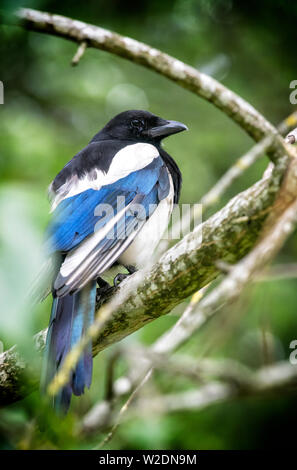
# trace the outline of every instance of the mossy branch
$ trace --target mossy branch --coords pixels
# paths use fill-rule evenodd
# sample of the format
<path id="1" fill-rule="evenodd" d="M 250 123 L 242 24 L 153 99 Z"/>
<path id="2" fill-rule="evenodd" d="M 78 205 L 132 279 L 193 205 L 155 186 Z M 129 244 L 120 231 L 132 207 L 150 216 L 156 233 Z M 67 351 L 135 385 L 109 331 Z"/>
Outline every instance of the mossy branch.
<path id="1" fill-rule="evenodd" d="M 117 308 L 94 344 L 94 355 L 162 315 L 166 314 L 182 301 L 215 278 L 220 272 L 217 264 L 217 260 L 223 260 L 229 263 L 234 263 L 243 257 L 255 245 L 267 216 L 272 209 L 275 198 L 279 191 L 286 167 L 282 165 L 275 168 L 270 176 L 264 178 L 248 189 L 235 197 L 222 209 L 184 238 L 176 245 L 166 252 L 145 276 L 141 285 L 134 289 L 138 282 L 137 278 L 141 273 L 136 273 L 122 283 L 117 290 Z M 31 375 L 29 383 L 23 381 L 27 366 L 14 347 L 0 355 L 0 405 L 13 402 L 23 397 L 37 385 L 38 380 Z M 36 347 L 38 351 L 42 351 L 44 347 L 46 332 L 42 330 L 35 338 Z M 130 293 L 127 299 L 126 295 L 127 289 Z M 125 303 L 121 302 L 125 296 Z"/>

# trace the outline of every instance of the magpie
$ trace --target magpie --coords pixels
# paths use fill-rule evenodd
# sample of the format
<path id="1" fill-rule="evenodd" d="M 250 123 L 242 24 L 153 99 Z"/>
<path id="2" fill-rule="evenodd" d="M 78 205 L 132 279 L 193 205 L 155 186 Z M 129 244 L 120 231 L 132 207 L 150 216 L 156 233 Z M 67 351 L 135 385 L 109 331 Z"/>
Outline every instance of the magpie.
<path id="1" fill-rule="evenodd" d="M 101 275 L 117 263 L 123 265 L 131 272 L 147 263 L 168 225 L 173 206 L 179 199 L 182 179 L 180 170 L 171 156 L 161 147 L 163 138 L 188 129 L 183 123 L 163 119 L 147 111 L 129 110 L 116 115 L 95 135 L 87 146 L 73 157 L 56 176 L 49 188 L 52 217 L 46 233 L 46 247 L 48 255 L 56 260 L 56 269 L 52 284 L 53 301 L 46 343 L 43 371 L 42 386 L 45 390 L 63 363 L 67 354 L 94 321 L 96 297 L 96 285 Z M 92 344 L 90 343 L 85 349 L 67 384 L 54 399 L 55 408 L 66 411 L 69 407 L 72 395 L 82 395 L 86 386 L 90 387 L 92 376 Z"/>

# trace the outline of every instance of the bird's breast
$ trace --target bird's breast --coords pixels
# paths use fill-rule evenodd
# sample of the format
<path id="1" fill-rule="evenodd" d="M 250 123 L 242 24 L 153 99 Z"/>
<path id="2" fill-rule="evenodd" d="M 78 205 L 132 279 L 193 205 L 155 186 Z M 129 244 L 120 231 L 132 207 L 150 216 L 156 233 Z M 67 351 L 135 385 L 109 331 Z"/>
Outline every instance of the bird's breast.
<path id="1" fill-rule="evenodd" d="M 172 179 L 170 174 L 168 173 L 170 184 L 170 189 L 167 197 L 163 199 L 150 217 L 144 225 L 127 250 L 123 253 L 119 259 L 119 262 L 124 265 L 132 265 L 140 268 L 145 266 L 151 259 L 152 255 L 155 250 L 168 226 L 173 208 L 174 190 Z"/>

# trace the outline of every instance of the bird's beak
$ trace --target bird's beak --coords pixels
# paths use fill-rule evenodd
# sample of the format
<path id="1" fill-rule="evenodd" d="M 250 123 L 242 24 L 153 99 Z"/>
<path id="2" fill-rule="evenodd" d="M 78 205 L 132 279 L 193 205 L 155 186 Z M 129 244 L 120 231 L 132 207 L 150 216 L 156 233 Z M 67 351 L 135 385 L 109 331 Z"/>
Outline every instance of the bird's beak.
<path id="1" fill-rule="evenodd" d="M 148 135 L 153 138 L 157 138 L 159 137 L 163 138 L 173 134 L 187 130 L 188 130 L 188 127 L 184 124 L 180 122 L 174 121 L 165 121 L 164 119 L 164 125 L 163 123 L 160 125 L 156 127 L 149 129 L 147 132 Z"/>

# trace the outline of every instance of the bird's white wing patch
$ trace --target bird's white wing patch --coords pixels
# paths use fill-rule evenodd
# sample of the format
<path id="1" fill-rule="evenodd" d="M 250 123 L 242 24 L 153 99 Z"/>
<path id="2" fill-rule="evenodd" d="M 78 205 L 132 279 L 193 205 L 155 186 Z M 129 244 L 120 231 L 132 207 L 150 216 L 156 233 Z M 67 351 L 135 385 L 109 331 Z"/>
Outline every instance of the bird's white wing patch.
<path id="1" fill-rule="evenodd" d="M 104 184 L 110 184 L 118 180 L 127 176 L 131 173 L 135 171 L 140 170 L 144 168 L 148 165 L 156 158 L 160 155 L 156 147 L 153 145 L 145 143 L 136 143 L 138 144 L 129 145 L 120 150 L 114 157 L 111 163 L 109 170 L 106 175 Z"/>
<path id="2" fill-rule="evenodd" d="M 63 200 L 90 189 L 98 190 L 103 186 L 111 184 L 135 171 L 143 169 L 159 156 L 159 153 L 157 149 L 154 145 L 146 143 L 130 144 L 123 148 L 115 154 L 107 173 L 95 168 L 90 173 L 86 173 L 82 178 L 78 178 L 78 176 L 74 175 L 70 178 L 55 192 L 52 189 L 52 183 L 49 188 L 49 194 L 52 201 L 51 212 L 55 210 L 59 203 Z"/>

